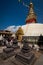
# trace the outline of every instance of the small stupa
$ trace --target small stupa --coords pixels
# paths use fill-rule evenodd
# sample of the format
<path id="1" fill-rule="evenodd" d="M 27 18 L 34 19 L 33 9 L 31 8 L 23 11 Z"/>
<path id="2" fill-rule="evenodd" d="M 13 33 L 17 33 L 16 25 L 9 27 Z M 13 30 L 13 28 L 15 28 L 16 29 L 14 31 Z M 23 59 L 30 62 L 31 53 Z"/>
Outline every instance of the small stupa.
<path id="1" fill-rule="evenodd" d="M 16 65 L 29 65 L 33 64 L 34 60 L 36 59 L 34 53 L 32 53 L 31 49 L 28 45 L 28 41 L 27 40 L 23 40 L 23 47 L 19 53 L 15 55 L 15 58 L 11 61 Z"/>

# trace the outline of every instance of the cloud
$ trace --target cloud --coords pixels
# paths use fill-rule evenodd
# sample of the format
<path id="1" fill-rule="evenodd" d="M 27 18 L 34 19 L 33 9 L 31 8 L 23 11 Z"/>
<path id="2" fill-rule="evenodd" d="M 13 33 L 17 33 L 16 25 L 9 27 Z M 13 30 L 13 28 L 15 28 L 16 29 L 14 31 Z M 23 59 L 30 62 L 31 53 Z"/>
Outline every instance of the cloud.
<path id="1" fill-rule="evenodd" d="M 8 26 L 5 30 L 11 31 L 12 32 L 16 32 L 19 28 L 20 27 L 22 26 L 16 26 L 12 25 L 14 26 Z"/>

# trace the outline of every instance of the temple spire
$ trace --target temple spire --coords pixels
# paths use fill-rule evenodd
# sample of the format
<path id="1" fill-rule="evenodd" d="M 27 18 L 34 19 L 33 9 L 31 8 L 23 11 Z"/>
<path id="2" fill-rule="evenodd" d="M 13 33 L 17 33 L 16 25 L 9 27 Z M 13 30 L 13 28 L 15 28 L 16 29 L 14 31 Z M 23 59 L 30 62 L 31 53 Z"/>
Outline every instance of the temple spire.
<path id="1" fill-rule="evenodd" d="M 34 7 L 32 2 L 30 1 L 29 9 L 29 13 L 26 19 L 26 23 L 36 23 L 36 15 L 34 11 Z"/>

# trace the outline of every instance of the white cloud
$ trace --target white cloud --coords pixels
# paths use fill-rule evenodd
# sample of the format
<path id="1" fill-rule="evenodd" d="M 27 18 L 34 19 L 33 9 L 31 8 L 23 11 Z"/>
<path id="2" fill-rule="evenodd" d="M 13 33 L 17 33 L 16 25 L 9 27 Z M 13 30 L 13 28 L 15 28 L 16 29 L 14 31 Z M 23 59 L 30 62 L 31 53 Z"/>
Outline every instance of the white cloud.
<path id="1" fill-rule="evenodd" d="M 5 30 L 11 31 L 12 32 L 16 32 L 20 26 L 16 26 L 12 25 L 14 26 L 8 26 Z"/>

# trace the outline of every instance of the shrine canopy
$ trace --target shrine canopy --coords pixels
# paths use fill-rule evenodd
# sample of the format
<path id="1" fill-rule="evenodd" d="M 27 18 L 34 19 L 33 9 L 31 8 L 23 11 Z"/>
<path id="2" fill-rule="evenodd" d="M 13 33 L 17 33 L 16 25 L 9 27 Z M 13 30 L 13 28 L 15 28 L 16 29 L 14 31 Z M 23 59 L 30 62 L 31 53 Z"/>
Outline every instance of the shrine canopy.
<path id="1" fill-rule="evenodd" d="M 17 37 L 19 35 L 24 35 L 24 33 L 21 27 L 20 26 L 16 33 Z"/>

